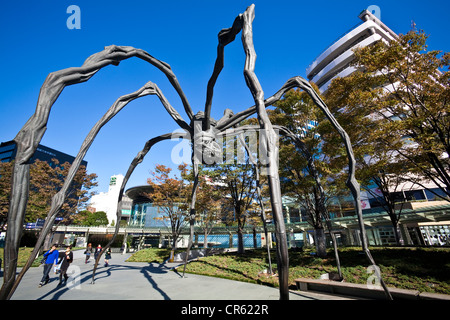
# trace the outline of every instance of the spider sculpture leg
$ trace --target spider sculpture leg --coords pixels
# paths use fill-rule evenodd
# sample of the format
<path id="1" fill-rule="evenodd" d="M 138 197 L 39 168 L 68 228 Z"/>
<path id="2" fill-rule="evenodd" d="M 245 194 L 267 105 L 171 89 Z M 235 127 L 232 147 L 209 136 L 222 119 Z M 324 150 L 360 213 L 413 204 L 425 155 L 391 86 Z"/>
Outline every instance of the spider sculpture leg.
<path id="1" fill-rule="evenodd" d="M 242 31 L 242 41 L 246 56 L 244 75 L 247 84 L 254 98 L 256 107 L 255 110 L 257 114 L 261 129 L 264 134 L 262 141 L 266 146 L 268 151 L 268 166 L 267 164 L 272 209 L 276 226 L 278 266 L 280 286 L 280 299 L 285 300 L 289 300 L 288 279 L 288 261 L 287 240 L 282 212 L 281 197 L 281 191 L 276 160 L 277 155 L 276 136 L 265 108 L 264 94 L 254 71 L 256 55 L 253 44 L 252 26 L 252 22 L 254 18 L 254 5 L 250 5 L 244 13 L 239 15 L 235 20 L 231 28 L 223 29 L 219 34 L 218 54 L 213 74 L 208 84 L 207 97 L 205 108 L 206 122 L 205 129 L 209 129 L 209 115 L 211 107 L 212 92 L 216 80 L 223 66 L 223 48 L 228 44 L 234 40 L 236 35 Z M 229 123 L 238 117 L 234 116 L 228 121 L 224 121 Z"/>
<path id="2" fill-rule="evenodd" d="M 183 279 L 185 276 L 185 272 L 187 263 L 189 258 L 189 254 L 192 247 L 194 235 L 194 226 L 196 217 L 196 213 L 195 206 L 198 186 L 199 178 L 199 163 L 195 156 L 194 157 L 194 150 L 193 153 L 192 160 L 194 176 L 194 181 L 191 193 L 190 206 L 190 215 L 189 220 L 190 230 L 190 234 L 187 248 L 185 256 L 183 271 Z"/>
<path id="3" fill-rule="evenodd" d="M 277 255 L 280 290 L 280 300 L 289 300 L 289 260 L 286 233 L 282 209 L 281 192 L 277 161 L 278 148 L 276 144 L 277 136 L 274 130 L 265 108 L 264 95 L 262 88 L 254 71 L 255 65 L 256 55 L 253 44 L 252 26 L 252 22 L 254 18 L 254 5 L 250 5 L 243 15 L 242 40 L 246 56 L 244 75 L 246 82 L 254 98 L 259 122 L 261 129 L 264 134 L 263 141 L 266 145 L 268 154 L 268 178 L 272 208 L 275 224 L 277 240 Z"/>
<path id="4" fill-rule="evenodd" d="M 266 241 L 268 241 L 268 232 L 266 222 L 266 218 L 265 209 L 262 196 L 260 182 L 260 175 L 259 171 L 258 164 L 251 151 L 246 143 L 242 134 L 239 134 L 239 138 L 240 144 L 244 147 L 249 158 L 253 166 L 256 179 L 256 184 L 257 196 L 260 207 L 261 213 L 261 218 L 263 225 L 265 236 Z M 269 268 L 269 274 L 271 275 L 273 274 L 272 267 L 270 249 L 270 245 L 269 247 L 268 242 L 266 246 L 268 256 Z"/>

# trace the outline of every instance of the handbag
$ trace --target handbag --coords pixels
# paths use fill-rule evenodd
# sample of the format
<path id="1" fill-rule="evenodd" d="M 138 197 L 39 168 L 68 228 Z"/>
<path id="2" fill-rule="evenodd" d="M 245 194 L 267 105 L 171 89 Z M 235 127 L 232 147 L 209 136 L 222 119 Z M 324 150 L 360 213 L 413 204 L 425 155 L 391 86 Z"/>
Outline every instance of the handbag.
<path id="1" fill-rule="evenodd" d="M 62 262 L 58 265 L 55 265 L 54 269 L 54 273 L 56 274 L 60 273 L 60 270 Z"/>
<path id="2" fill-rule="evenodd" d="M 44 264 L 48 255 L 49 254 L 45 253 L 44 254 L 41 260 L 40 259 L 40 264 Z"/>

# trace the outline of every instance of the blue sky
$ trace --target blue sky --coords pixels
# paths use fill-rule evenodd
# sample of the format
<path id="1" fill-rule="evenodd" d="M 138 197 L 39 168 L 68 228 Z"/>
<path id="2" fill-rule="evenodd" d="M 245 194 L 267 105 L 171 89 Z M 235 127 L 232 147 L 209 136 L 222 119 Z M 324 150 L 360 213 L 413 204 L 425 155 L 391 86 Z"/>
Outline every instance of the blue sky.
<path id="1" fill-rule="evenodd" d="M 207 82 L 211 75 L 216 57 L 217 35 L 221 29 L 230 27 L 236 16 L 254 2 L 256 17 L 253 24 L 255 50 L 258 56 L 255 70 L 266 96 L 272 95 L 291 77 L 299 75 L 305 77 L 305 70 L 318 54 L 339 37 L 360 22 L 357 14 L 371 5 L 377 5 L 381 11 L 381 20 L 396 33 L 408 33 L 412 20 L 429 35 L 429 49 L 450 51 L 448 16 L 450 1 L 398 1 L 394 0 L 332 1 L 197 0 L 173 1 L 34 0 L 30 1 L 2 1 L 0 8 L 0 31 L 2 42 L 0 54 L 1 81 L 0 108 L 0 142 L 11 141 L 34 112 L 40 88 L 49 72 L 81 65 L 87 57 L 111 44 L 131 46 L 142 49 L 171 65 L 195 113 L 204 109 Z M 52 109 L 47 131 L 40 143 L 75 156 L 90 129 L 118 97 L 136 91 L 148 81 L 156 83 L 173 106 L 188 120 L 180 100 L 164 75 L 157 69 L 137 59 L 123 61 L 118 67 L 110 66 L 103 69 L 86 83 L 66 87 Z M 125 174 L 131 161 L 148 139 L 161 134 L 174 131 L 177 127 L 155 96 L 148 96 L 132 102 L 101 130 L 85 158 L 88 162 L 88 172 L 98 174 L 99 192 L 107 191 L 110 175 Z M 245 57 L 239 37 L 225 49 L 225 66 L 215 87 L 212 116 L 218 120 L 226 107 L 238 112 L 253 105 L 252 97 L 245 84 L 243 70 Z M 159 162 L 175 168 L 171 160 L 171 150 L 178 142 L 167 141 L 155 146 L 136 170 L 126 188 L 145 184 L 151 170 Z M 81 29 L 68 29 L 66 23 L 70 15 L 66 11 L 71 4 L 80 7 Z"/>

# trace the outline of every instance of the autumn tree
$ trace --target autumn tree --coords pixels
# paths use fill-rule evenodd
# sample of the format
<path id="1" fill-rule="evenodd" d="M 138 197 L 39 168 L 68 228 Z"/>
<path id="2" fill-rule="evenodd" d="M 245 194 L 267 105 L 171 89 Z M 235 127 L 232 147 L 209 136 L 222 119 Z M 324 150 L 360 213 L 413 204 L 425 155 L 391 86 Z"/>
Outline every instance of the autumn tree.
<path id="1" fill-rule="evenodd" d="M 170 258 L 171 261 L 173 261 L 175 251 L 177 247 L 177 243 L 183 227 L 189 222 L 189 201 L 191 189 L 187 181 L 175 175 L 171 175 L 172 169 L 163 165 L 157 164 L 155 167 L 155 171 L 151 171 L 151 176 L 146 182 L 152 187 L 153 191 L 149 193 L 144 193 L 143 195 L 150 199 L 162 214 L 161 220 L 169 222 L 172 238 L 172 248 Z M 181 172 L 185 172 L 187 164 L 182 164 L 177 168 Z"/>
<path id="2" fill-rule="evenodd" d="M 45 219 L 51 206 L 52 198 L 61 188 L 68 173 L 70 167 L 70 163 L 66 162 L 61 165 L 57 159 L 53 159 L 51 164 L 45 161 L 37 160 L 30 166 L 30 179 L 29 198 L 24 222 L 35 222 L 38 218 Z M 62 223 L 70 223 L 75 217 L 78 212 L 86 207 L 89 200 L 93 194 L 92 189 L 97 185 L 96 178 L 96 174 L 88 174 L 85 167 L 82 165 L 76 174 L 70 193 L 67 197 L 61 211 L 63 220 Z M 12 162 L 8 163 L 0 163 L 0 213 L 2 224 L 6 223 L 6 216 L 8 212 L 11 178 Z"/>

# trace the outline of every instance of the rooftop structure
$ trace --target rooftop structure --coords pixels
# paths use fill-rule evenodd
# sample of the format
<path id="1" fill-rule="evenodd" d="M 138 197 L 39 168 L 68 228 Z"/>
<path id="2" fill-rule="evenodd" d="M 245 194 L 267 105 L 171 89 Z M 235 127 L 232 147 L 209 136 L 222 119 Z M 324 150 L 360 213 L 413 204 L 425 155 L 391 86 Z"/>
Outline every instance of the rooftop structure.
<path id="1" fill-rule="evenodd" d="M 383 23 L 373 14 L 366 9 L 360 13 L 359 18 L 363 21 L 341 37 L 325 50 L 317 56 L 317 58 L 310 64 L 306 70 L 308 80 L 313 81 L 319 88 L 322 94 L 326 91 L 332 80 L 337 77 L 344 77 L 353 73 L 356 69 L 350 65 L 354 58 L 353 50 L 359 47 L 363 47 L 368 46 L 378 41 L 382 40 L 387 42 L 396 39 L 397 35 Z"/>

